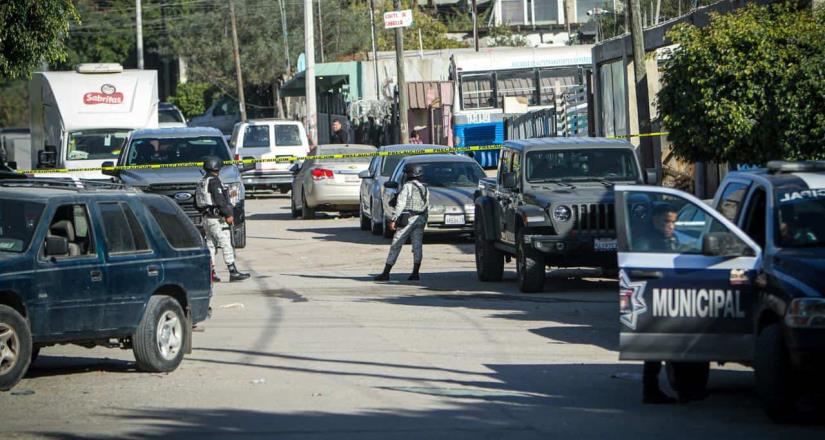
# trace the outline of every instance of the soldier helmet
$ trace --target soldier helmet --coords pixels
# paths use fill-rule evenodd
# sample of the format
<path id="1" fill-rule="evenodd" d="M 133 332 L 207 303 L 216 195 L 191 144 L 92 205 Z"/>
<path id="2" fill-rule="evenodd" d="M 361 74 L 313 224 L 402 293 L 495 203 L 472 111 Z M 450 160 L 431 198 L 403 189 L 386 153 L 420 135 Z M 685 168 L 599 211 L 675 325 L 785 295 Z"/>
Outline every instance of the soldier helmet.
<path id="1" fill-rule="evenodd" d="M 404 171 L 408 178 L 421 178 L 423 175 L 423 168 L 421 165 L 413 164 L 406 164 Z"/>
<path id="2" fill-rule="evenodd" d="M 203 163 L 203 169 L 207 171 L 212 171 L 217 172 L 222 168 L 223 164 L 222 160 L 218 157 L 214 156 L 205 156 Z"/>

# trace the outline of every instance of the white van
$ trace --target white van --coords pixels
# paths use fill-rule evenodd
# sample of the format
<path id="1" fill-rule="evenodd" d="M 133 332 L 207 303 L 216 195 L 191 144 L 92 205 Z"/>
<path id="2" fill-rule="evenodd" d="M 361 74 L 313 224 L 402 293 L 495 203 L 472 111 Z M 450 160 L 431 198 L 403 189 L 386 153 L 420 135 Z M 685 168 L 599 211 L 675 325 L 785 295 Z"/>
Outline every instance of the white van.
<path id="1" fill-rule="evenodd" d="M 116 161 L 122 144 L 132 130 L 158 127 L 158 93 L 157 72 L 153 70 L 124 70 L 120 64 L 80 64 L 75 71 L 51 71 L 34 73 L 29 84 L 29 94 L 31 113 L 31 165 L 37 169 L 62 168 L 74 169 L 100 167 L 104 161 Z M 99 171 L 83 171 L 71 173 L 73 177 L 92 179 L 109 179 Z"/>
<path id="2" fill-rule="evenodd" d="M 260 119 L 236 124 L 230 142 L 236 160 L 247 159 L 264 159 L 282 157 L 290 157 L 303 158 L 309 153 L 309 143 L 304 126 L 298 121 L 270 119 Z M 294 161 L 256 163 L 255 169 L 244 172 L 242 178 L 246 190 L 263 189 L 276 189 L 285 194 L 291 189 L 293 177 L 290 167 Z"/>

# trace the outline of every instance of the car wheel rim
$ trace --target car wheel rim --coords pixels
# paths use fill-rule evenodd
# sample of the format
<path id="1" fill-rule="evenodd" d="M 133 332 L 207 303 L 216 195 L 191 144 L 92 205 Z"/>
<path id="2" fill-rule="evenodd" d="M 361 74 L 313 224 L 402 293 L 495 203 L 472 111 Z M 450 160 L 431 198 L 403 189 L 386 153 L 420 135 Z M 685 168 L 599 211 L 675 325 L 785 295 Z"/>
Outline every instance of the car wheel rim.
<path id="1" fill-rule="evenodd" d="M 15 330 L 9 325 L 4 323 L 0 323 L 0 375 L 4 375 L 9 371 L 14 368 L 19 357 L 19 353 L 20 345 L 19 338 Z"/>
<path id="2" fill-rule="evenodd" d="M 161 317 L 158 323 L 157 330 L 157 341 L 158 349 L 162 357 L 167 360 L 171 360 L 175 358 L 181 349 L 183 339 L 182 335 L 183 331 L 181 322 L 177 314 L 171 311 L 167 311 Z"/>

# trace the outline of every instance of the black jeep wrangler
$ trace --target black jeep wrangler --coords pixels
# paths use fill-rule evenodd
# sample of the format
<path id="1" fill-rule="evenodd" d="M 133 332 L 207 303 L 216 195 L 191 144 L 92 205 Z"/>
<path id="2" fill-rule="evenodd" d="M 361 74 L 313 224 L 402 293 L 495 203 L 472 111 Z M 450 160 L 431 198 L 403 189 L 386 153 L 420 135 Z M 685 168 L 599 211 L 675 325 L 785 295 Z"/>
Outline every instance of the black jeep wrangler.
<path id="1" fill-rule="evenodd" d="M 613 185 L 617 183 L 644 183 L 644 178 L 633 145 L 626 141 L 601 138 L 543 138 L 509 141 L 502 146 L 497 178 L 481 180 L 475 200 L 476 267 L 480 281 L 499 281 L 502 277 L 504 262 L 515 256 L 520 291 L 537 292 L 543 288 L 546 266 L 565 267 L 590 266 L 613 270 L 617 267 L 615 219 Z M 655 174 L 648 179 L 655 181 Z"/>

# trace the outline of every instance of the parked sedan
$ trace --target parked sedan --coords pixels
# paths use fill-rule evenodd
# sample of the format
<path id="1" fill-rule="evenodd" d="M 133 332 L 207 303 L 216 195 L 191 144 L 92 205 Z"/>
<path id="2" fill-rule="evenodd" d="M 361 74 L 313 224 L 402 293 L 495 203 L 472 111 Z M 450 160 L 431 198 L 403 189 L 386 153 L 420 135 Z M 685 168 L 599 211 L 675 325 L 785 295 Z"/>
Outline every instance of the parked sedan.
<path id="1" fill-rule="evenodd" d="M 360 222 L 361 230 L 371 230 L 373 234 L 377 235 L 381 234 L 383 227 L 383 210 L 381 201 L 383 192 L 383 185 L 391 176 L 397 165 L 405 156 L 400 154 L 374 157 L 370 163 L 368 170 L 363 171 L 358 175 L 361 179 L 360 194 Z M 418 144 L 400 144 L 379 147 L 378 152 L 390 152 L 432 150 L 447 150 L 451 147 L 440 145 Z"/>
<path id="2" fill-rule="evenodd" d="M 408 164 L 422 165 L 424 171 L 422 181 L 429 188 L 429 212 L 426 231 L 469 232 L 473 231 L 474 213 L 473 195 L 478 186 L 479 180 L 485 177 L 484 171 L 474 159 L 464 156 L 444 154 L 408 156 L 399 162 L 391 177 L 384 185 L 385 190 L 382 199 L 382 204 L 384 215 L 384 236 L 389 237 L 393 234 L 386 226 L 393 208 L 389 207 L 389 202 L 405 182 L 404 168 Z"/>
<path id="3" fill-rule="evenodd" d="M 291 202 L 291 207 L 293 218 L 300 216 L 305 219 L 310 219 L 314 217 L 316 211 L 337 211 L 342 212 L 357 211 L 359 204 L 359 189 L 361 181 L 358 173 L 367 169 L 372 156 L 336 159 L 317 159 L 313 157 L 336 154 L 375 153 L 377 148 L 369 145 L 345 144 L 319 145 L 311 151 L 304 162 L 294 164 L 291 169 L 295 174 L 292 185 Z"/>

